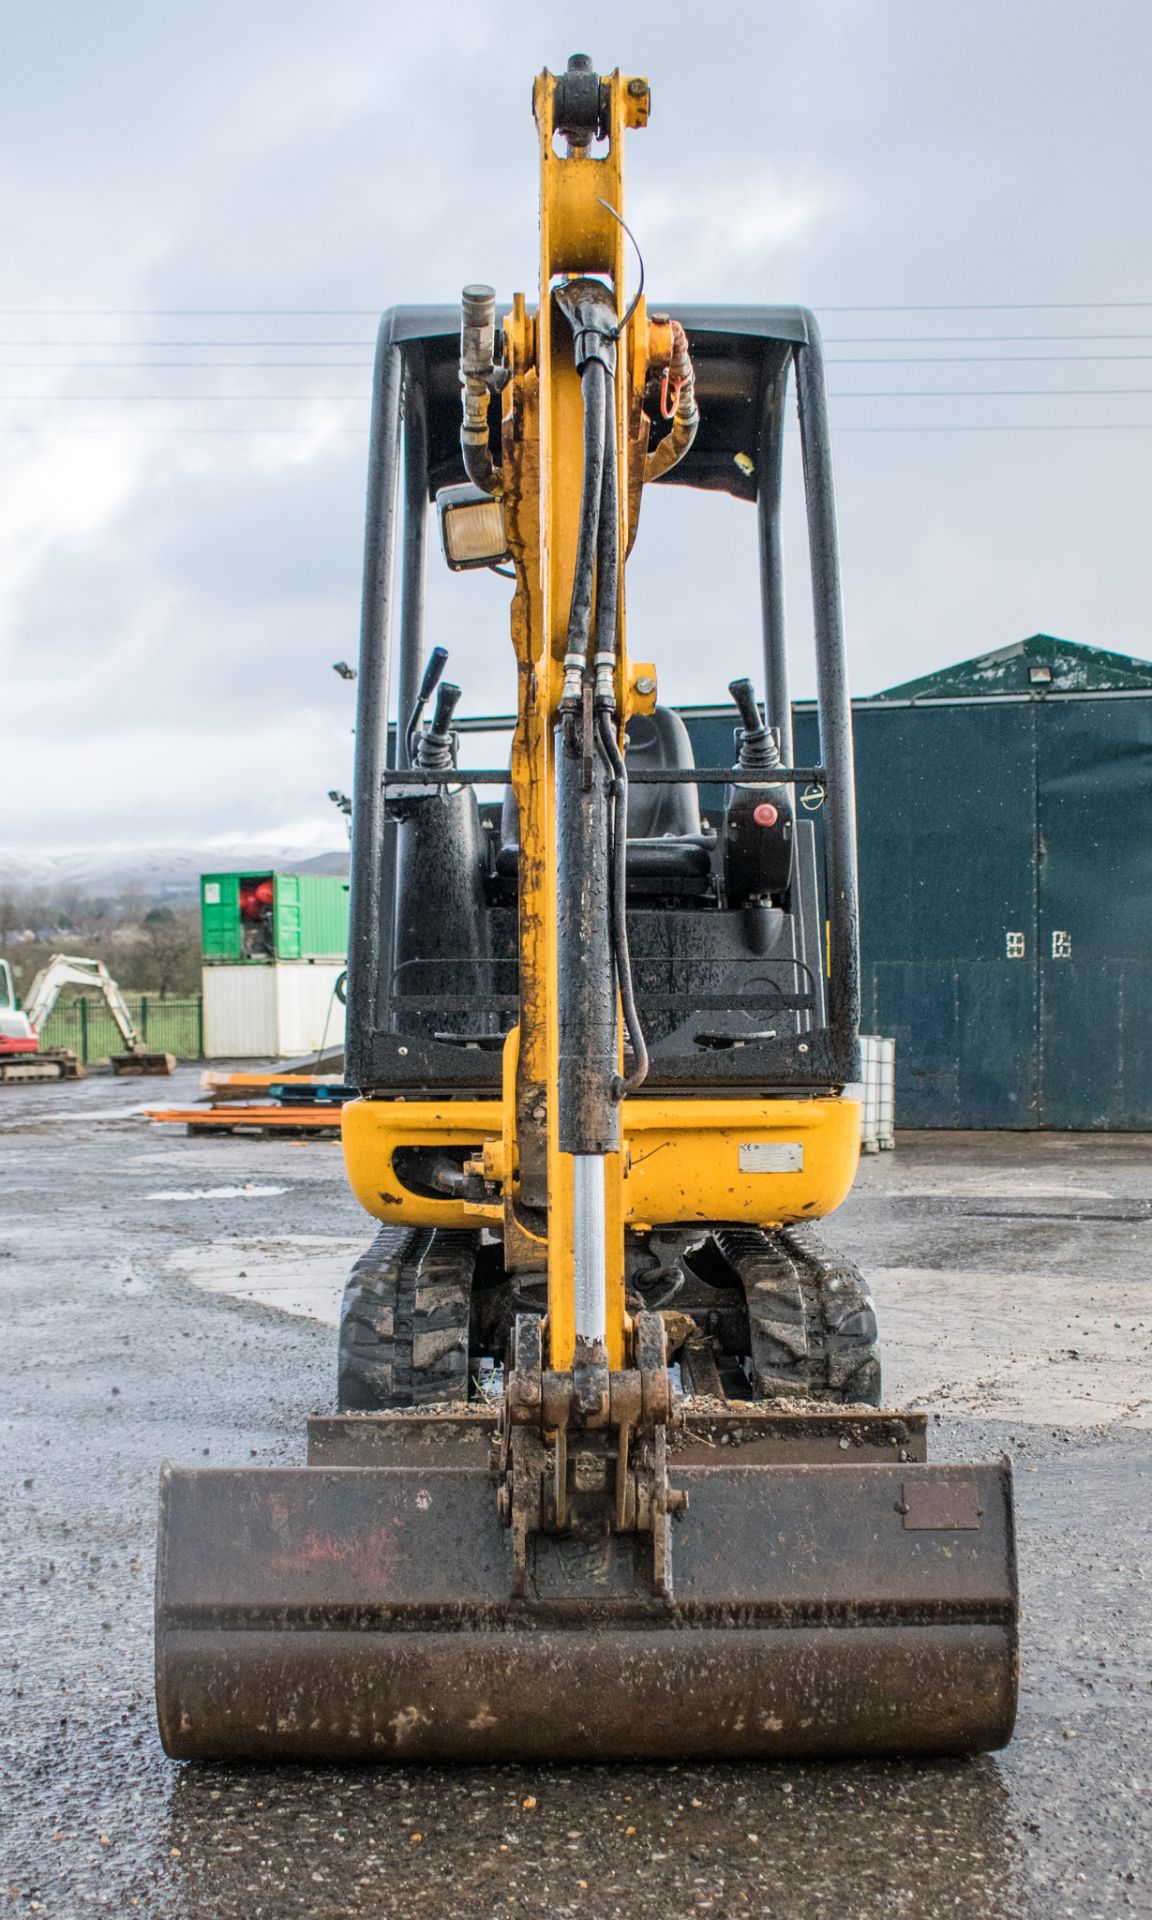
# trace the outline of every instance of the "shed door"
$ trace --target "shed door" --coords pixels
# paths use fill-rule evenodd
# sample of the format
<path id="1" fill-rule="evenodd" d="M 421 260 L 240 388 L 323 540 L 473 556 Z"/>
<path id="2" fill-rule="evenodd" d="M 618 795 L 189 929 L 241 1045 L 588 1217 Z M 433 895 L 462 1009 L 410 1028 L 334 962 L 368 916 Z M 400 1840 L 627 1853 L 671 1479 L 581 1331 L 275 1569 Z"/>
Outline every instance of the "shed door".
<path id="1" fill-rule="evenodd" d="M 898 1124 L 907 1127 L 1031 1128 L 1039 1125 L 1039 1057 L 1037 1013 L 1034 729 L 1028 708 L 980 703 L 933 708 L 857 711 L 854 718 L 859 806 L 864 1029 L 896 1038 Z"/>
<path id="2" fill-rule="evenodd" d="M 202 956 L 206 962 L 236 961 L 241 957 L 242 947 L 239 907 L 239 875 L 232 873 L 201 876 L 201 891 Z"/>
<path id="3" fill-rule="evenodd" d="M 277 874 L 274 879 L 275 952 L 277 960 L 297 960 L 301 958 L 302 947 L 301 934 L 300 884 L 297 876 Z"/>
<path id="4" fill-rule="evenodd" d="M 1144 1128 L 1152 1122 L 1152 729 L 1152 699 L 1046 701 L 1037 704 L 1039 864 L 1039 963 L 1042 1125 L 1059 1129 Z"/>

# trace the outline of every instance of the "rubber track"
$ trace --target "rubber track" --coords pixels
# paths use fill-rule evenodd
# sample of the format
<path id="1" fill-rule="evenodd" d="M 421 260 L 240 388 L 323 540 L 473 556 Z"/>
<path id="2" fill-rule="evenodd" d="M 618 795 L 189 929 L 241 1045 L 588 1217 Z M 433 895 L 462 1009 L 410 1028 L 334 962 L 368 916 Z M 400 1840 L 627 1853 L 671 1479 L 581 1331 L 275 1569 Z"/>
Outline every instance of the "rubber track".
<path id="1" fill-rule="evenodd" d="M 762 1397 L 786 1396 L 878 1405 L 882 1393 L 877 1323 L 873 1303 L 858 1268 L 829 1249 L 811 1226 L 800 1225 L 774 1231 L 746 1228 L 719 1229 L 715 1235 L 716 1246 L 741 1283 L 747 1299 L 755 1390 Z"/>
<path id="2" fill-rule="evenodd" d="M 338 1406 L 341 1411 L 378 1411 L 467 1398 L 469 1381 L 469 1332 L 472 1283 L 480 1236 L 465 1230 L 398 1229 L 385 1227 L 351 1270 L 344 1290 L 338 1340 Z"/>

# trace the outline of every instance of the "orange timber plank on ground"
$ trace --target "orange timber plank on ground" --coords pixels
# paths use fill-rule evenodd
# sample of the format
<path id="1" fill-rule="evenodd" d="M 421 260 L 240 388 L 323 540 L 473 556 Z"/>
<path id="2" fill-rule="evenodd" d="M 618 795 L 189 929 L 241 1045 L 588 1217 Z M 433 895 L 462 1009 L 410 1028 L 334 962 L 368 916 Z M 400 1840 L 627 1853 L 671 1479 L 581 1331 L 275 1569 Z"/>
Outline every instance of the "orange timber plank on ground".
<path id="1" fill-rule="evenodd" d="M 240 1127 L 287 1128 L 340 1132 L 340 1108 L 292 1107 L 269 1103 L 246 1106 L 232 1104 L 222 1107 L 207 1107 L 149 1110 L 149 1118 L 157 1123 L 182 1124 L 192 1128 L 234 1129 Z"/>

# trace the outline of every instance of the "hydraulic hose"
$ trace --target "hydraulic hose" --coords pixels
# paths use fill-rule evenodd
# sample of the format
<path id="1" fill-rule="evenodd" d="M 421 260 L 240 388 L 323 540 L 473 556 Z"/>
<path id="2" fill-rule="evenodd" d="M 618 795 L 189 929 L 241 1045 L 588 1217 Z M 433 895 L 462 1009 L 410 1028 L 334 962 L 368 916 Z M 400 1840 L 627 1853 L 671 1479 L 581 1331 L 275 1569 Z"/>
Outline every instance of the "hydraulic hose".
<path id="1" fill-rule="evenodd" d="M 631 971 L 626 912 L 627 872 L 627 770 L 616 739 L 615 715 L 620 553 L 619 487 L 615 379 L 620 328 L 608 288 L 594 280 L 569 281 L 555 296 L 573 331 L 575 360 L 580 373 L 584 411 L 584 464 L 577 548 L 567 639 L 561 711 L 573 716 L 582 703 L 588 683 L 588 657 L 594 592 L 596 647 L 591 688 L 596 729 L 612 774 L 610 814 L 607 821 L 609 965 L 615 976 L 633 1057 L 633 1070 L 627 1075 L 612 1074 L 609 1092 L 615 1104 L 642 1084 L 649 1070 L 649 1056 L 636 1005 Z M 591 759 L 594 742 L 584 741 L 584 755 Z"/>
<path id="2" fill-rule="evenodd" d="M 631 1073 L 615 1078 L 612 1091 L 617 1100 L 638 1089 L 648 1076 L 650 1059 L 636 1004 L 632 975 L 626 912 L 627 866 L 628 787 L 626 764 L 618 745 L 612 714 L 603 710 L 598 720 L 600 739 L 613 773 L 613 816 L 610 858 L 610 904 L 615 966 L 625 1024 L 632 1047 L 634 1062 Z"/>
<path id="3" fill-rule="evenodd" d="M 614 386 L 620 329 L 612 293 L 604 283 L 591 277 L 572 279 L 556 290 L 554 301 L 572 329 L 574 360 L 582 383 L 584 459 L 578 539 L 566 648 L 561 710 L 571 715 L 581 704 L 587 667 L 594 590 L 597 608 L 596 706 L 613 705 L 619 532 L 618 527 Z"/>
<path id="4" fill-rule="evenodd" d="M 600 506 L 597 569 L 595 680 L 594 705 L 597 712 L 611 712 L 615 707 L 616 638 L 619 578 L 619 516 L 616 429 L 616 398 L 614 382 L 605 373 L 605 406 L 603 472 Z"/>
<path id="5" fill-rule="evenodd" d="M 573 711 L 581 705 L 583 674 L 586 666 L 601 525 L 603 485 L 605 466 L 605 433 L 608 405 L 608 378 L 604 365 L 595 358 L 587 360 L 582 370 L 584 464 L 576 557 L 568 626 L 561 711 Z"/>

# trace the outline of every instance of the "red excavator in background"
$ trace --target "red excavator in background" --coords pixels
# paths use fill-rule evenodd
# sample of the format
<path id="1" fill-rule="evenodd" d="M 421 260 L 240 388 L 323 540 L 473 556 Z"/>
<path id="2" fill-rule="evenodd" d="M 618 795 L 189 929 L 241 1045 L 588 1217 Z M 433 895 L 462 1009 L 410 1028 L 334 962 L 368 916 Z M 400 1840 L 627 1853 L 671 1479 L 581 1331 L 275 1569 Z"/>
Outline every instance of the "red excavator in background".
<path id="1" fill-rule="evenodd" d="M 87 957 L 54 955 L 35 977 L 27 1002 L 22 1007 L 17 1000 L 10 963 L 0 959 L 0 1084 L 84 1078 L 84 1070 L 76 1054 L 68 1049 L 40 1049 L 39 1035 L 64 986 L 71 984 L 99 990 L 123 1039 L 126 1051 L 109 1056 L 114 1074 L 171 1075 L 176 1063 L 172 1054 L 149 1051 L 141 1042 L 119 987 L 102 961 Z"/>

